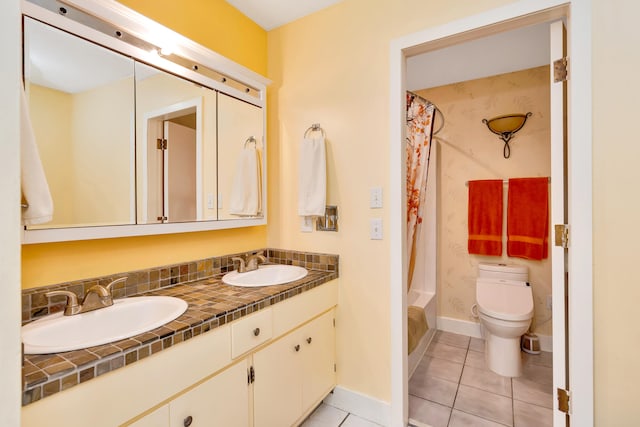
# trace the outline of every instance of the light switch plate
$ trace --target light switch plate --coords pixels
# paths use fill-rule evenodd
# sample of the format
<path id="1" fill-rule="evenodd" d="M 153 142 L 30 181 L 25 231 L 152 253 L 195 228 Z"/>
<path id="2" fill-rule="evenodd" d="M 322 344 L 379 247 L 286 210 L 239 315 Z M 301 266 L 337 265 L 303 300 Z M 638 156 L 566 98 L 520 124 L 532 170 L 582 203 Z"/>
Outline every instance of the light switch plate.
<path id="1" fill-rule="evenodd" d="M 370 189 L 370 208 L 382 208 L 383 205 L 382 200 L 382 188 L 380 187 L 374 187 Z"/>
<path id="2" fill-rule="evenodd" d="M 382 219 L 380 218 L 373 218 L 371 219 L 370 220 L 370 239 L 373 240 L 382 240 L 383 238 L 383 228 Z"/>

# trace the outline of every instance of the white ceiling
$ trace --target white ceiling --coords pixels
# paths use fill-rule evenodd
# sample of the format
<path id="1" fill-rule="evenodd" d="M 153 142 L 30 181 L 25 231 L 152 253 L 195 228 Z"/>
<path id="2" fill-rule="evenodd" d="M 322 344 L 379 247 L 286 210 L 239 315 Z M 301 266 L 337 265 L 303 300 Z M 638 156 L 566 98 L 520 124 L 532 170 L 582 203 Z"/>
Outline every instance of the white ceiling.
<path id="1" fill-rule="evenodd" d="M 263 28 L 268 31 L 275 28 L 340 2 L 341 0 L 225 0 Z"/>

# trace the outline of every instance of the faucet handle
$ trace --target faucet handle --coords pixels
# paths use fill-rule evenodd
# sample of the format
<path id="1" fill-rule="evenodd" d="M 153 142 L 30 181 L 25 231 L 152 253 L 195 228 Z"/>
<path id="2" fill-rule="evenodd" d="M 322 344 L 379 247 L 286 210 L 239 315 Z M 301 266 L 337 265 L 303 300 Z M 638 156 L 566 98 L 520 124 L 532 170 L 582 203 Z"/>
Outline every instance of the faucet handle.
<path id="1" fill-rule="evenodd" d="M 119 283 L 125 282 L 128 278 L 128 276 L 127 276 L 114 280 L 104 287 L 110 295 L 111 293 L 112 295 L 112 290 L 113 286 Z"/>
<path id="2" fill-rule="evenodd" d="M 232 257 L 231 259 L 235 264 L 235 260 L 239 262 L 238 272 L 241 273 L 246 272 L 245 261 L 243 258 L 239 257 Z"/>
<path id="3" fill-rule="evenodd" d="M 68 315 L 67 316 L 75 314 L 80 308 L 78 301 L 78 296 L 74 292 L 62 290 L 52 291 L 45 293 L 45 297 L 49 298 L 62 295 L 67 297 L 66 305 L 64 311 L 64 315 Z"/>

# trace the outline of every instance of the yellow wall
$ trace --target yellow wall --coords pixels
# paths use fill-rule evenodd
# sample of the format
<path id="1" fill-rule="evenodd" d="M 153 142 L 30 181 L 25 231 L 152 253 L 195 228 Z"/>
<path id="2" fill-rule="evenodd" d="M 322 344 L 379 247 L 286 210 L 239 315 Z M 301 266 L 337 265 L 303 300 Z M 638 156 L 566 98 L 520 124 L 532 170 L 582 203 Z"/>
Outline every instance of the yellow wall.
<path id="1" fill-rule="evenodd" d="M 423 90 L 415 92 L 433 102 L 444 113 L 445 125 L 434 139 L 439 148 L 438 169 L 438 182 L 441 196 L 437 203 L 439 223 L 438 228 L 438 315 L 468 321 L 475 321 L 471 315 L 471 307 L 475 302 L 475 283 L 478 262 L 509 263 L 528 266 L 535 304 L 534 331 L 544 335 L 552 335 L 551 312 L 545 305 L 546 295 L 551 295 L 551 260 L 534 261 L 506 257 L 506 229 L 507 187 L 504 188 L 503 257 L 469 255 L 467 249 L 468 188 L 464 185 L 465 181 L 480 179 L 501 179 L 550 175 L 550 89 L 548 65 L 536 68 Z M 503 159 L 503 142 L 488 130 L 481 120 L 510 112 L 532 113 L 525 126 L 510 143 L 511 155 L 509 159 Z M 435 125 L 437 130 L 441 123 L 438 115 Z"/>
<path id="2" fill-rule="evenodd" d="M 369 219 L 379 217 L 388 225 L 387 208 L 372 210 L 368 207 L 370 187 L 381 186 L 386 195 L 389 178 L 389 49 L 391 40 L 424 28 L 442 24 L 507 3 L 503 0 L 439 2 L 380 0 L 347 0 L 302 19 L 269 32 L 269 77 L 274 81 L 269 87 L 269 188 L 279 190 L 269 192 L 269 246 L 340 254 L 341 283 L 337 316 L 338 382 L 341 386 L 388 402 L 390 398 L 389 242 L 386 230 L 382 241 L 369 240 Z M 338 205 L 339 232 L 300 233 L 297 212 L 297 165 L 298 145 L 305 131 L 313 123 L 320 123 L 327 133 L 328 203 Z"/>
<path id="3" fill-rule="evenodd" d="M 640 62 L 640 52 L 637 48 L 640 38 L 637 22 L 640 11 L 640 4 L 632 0 L 593 0 L 593 122 L 583 124 L 593 128 L 593 219 L 594 241 L 593 268 L 594 275 L 595 411 L 597 426 L 640 426 L 640 409 L 635 391 L 640 383 L 640 368 L 637 361 L 640 350 L 640 334 L 638 330 L 638 303 L 640 299 L 640 289 L 638 277 L 638 243 L 640 239 L 640 199 L 637 188 L 640 177 L 637 114 L 640 95 L 637 73 Z"/>
<path id="4" fill-rule="evenodd" d="M 266 75 L 267 67 L 267 32 L 260 27 L 224 0 L 117 0 L 121 3 L 228 58 L 235 61 L 260 74 Z"/>
<path id="5" fill-rule="evenodd" d="M 254 227 L 246 229 L 129 238 L 31 245 L 22 245 L 22 288 L 30 288 L 118 272 L 198 259 L 266 246 L 266 227 Z M 185 2 L 146 0 L 125 0 L 124 4 L 195 40 L 205 46 L 259 73 L 266 74 L 266 32 L 242 15 L 223 0 L 196 0 Z"/>

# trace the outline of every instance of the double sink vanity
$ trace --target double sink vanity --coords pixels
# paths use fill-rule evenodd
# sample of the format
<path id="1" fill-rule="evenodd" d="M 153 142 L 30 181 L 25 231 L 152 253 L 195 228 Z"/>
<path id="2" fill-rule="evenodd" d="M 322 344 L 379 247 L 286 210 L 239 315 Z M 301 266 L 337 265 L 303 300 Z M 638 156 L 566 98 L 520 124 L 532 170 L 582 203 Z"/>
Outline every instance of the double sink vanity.
<path id="1" fill-rule="evenodd" d="M 279 426 L 296 425 L 335 387 L 335 330 L 334 311 L 337 301 L 338 260 L 336 256 L 282 251 L 266 249 L 267 263 L 256 270 L 243 273 L 232 270 L 234 255 L 212 260 L 212 265 L 220 265 L 211 277 L 166 286 L 135 296 L 114 300 L 113 306 L 77 315 L 50 314 L 25 326 L 52 323 L 61 318 L 73 319 L 91 316 L 89 328 L 78 328 L 81 339 L 93 339 L 92 328 L 99 335 L 106 323 L 123 324 L 135 329 L 140 323 L 134 312 L 130 319 L 120 307 L 140 298 L 143 310 L 154 311 L 154 298 L 161 300 L 168 298 L 187 304 L 186 310 L 171 321 L 153 329 L 101 345 L 54 353 L 25 355 L 23 405 L 23 426 L 38 425 L 52 419 L 63 419 L 66 426 L 85 425 L 185 426 L 190 425 Z M 252 284 L 233 286 L 223 282 L 241 280 L 245 274 Z M 285 282 L 268 286 L 257 286 L 257 280 L 263 280 L 262 284 Z M 68 325 L 67 335 L 72 335 L 74 325 Z M 113 409 L 104 413 L 105 401 Z M 61 301 L 55 309 L 62 309 L 67 302 Z M 26 354 L 31 351 L 25 339 Z M 132 272 L 130 276 L 140 276 L 140 272 Z M 298 279 L 302 269 L 306 275 Z"/>

